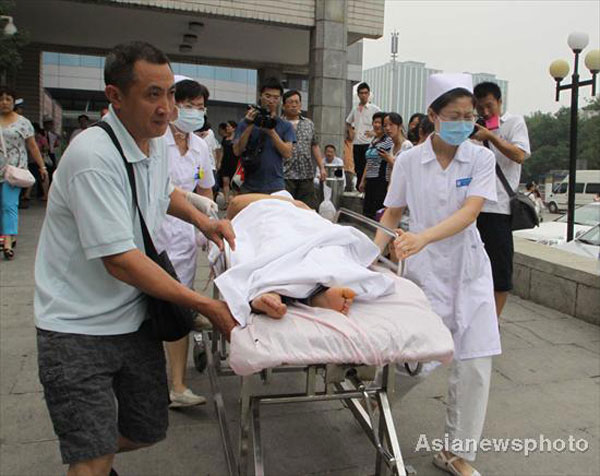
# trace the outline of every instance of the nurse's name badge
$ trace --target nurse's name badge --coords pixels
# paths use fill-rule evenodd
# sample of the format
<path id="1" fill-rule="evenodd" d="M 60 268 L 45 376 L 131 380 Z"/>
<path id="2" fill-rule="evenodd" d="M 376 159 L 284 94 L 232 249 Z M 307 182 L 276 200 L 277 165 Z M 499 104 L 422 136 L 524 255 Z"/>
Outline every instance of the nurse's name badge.
<path id="1" fill-rule="evenodd" d="M 466 177 L 468 178 L 464 178 L 458 179 L 456 181 L 456 188 L 468 186 L 471 182 L 472 181 L 472 177 Z"/>

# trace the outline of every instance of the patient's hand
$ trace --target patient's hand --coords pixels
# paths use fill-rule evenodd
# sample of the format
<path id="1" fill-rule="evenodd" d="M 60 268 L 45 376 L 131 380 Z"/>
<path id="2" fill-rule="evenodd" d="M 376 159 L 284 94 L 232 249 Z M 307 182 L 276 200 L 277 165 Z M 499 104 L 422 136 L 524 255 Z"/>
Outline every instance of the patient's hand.
<path id="1" fill-rule="evenodd" d="M 234 318 L 225 302 L 217 300 L 213 300 L 209 306 L 203 309 L 203 313 L 211 322 L 215 328 L 225 336 L 228 341 L 230 340 L 231 332 L 238 324 Z"/>

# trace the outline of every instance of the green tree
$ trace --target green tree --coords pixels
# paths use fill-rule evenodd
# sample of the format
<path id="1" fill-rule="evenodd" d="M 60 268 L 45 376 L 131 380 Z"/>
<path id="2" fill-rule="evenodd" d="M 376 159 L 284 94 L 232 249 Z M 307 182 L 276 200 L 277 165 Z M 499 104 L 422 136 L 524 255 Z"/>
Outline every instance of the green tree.
<path id="1" fill-rule="evenodd" d="M 524 162 L 522 176 L 522 181 L 534 180 L 539 181 L 542 176 L 553 170 L 569 169 L 569 161 L 570 108 L 563 107 L 555 114 L 536 112 L 525 118 L 528 128 L 532 152 L 531 157 Z M 587 160 L 588 169 L 600 169 L 600 98 L 596 97 L 580 111 L 578 118 L 578 137 L 577 158 Z"/>
<path id="2" fill-rule="evenodd" d="M 0 84 L 7 84 L 14 86 L 16 81 L 17 73 L 21 65 L 22 61 L 19 51 L 28 41 L 28 35 L 20 29 L 17 33 L 11 36 L 6 35 L 0 29 Z M 10 0 L 0 0 L 0 15 L 10 15 L 14 7 L 14 1 Z"/>

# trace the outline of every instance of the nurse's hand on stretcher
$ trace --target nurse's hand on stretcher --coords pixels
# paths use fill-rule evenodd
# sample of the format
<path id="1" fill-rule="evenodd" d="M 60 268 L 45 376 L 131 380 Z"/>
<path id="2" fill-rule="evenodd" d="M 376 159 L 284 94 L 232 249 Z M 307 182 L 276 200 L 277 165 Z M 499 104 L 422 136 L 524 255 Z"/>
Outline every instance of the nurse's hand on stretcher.
<path id="1" fill-rule="evenodd" d="M 427 245 L 428 243 L 427 239 L 421 234 L 416 233 L 406 232 L 400 229 L 396 229 L 397 236 L 398 235 L 394 242 L 394 246 L 396 254 L 402 260 L 417 253 Z"/>
<path id="2" fill-rule="evenodd" d="M 225 336 L 228 341 L 230 340 L 231 332 L 238 324 L 234 318 L 225 302 L 217 300 L 212 300 L 210 305 L 203 307 L 200 311 L 203 315 L 209 319 L 212 324 L 219 332 Z"/>

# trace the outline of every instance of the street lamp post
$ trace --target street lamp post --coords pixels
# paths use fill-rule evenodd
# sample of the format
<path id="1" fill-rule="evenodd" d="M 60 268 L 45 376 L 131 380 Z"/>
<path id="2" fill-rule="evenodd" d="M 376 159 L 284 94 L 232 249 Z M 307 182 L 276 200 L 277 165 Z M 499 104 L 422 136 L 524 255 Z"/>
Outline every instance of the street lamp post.
<path id="1" fill-rule="evenodd" d="M 587 45 L 589 40 L 587 33 L 571 33 L 568 38 L 568 44 L 574 53 L 574 69 L 571 78 L 571 84 L 559 84 L 569 74 L 569 64 L 563 60 L 556 60 L 550 65 L 549 72 L 556 81 L 556 101 L 560 100 L 560 92 L 564 90 L 570 90 L 571 94 L 569 164 L 568 200 L 567 219 L 567 241 L 571 241 L 574 236 L 574 220 L 577 152 L 577 135 L 578 103 L 579 87 L 592 85 L 592 96 L 596 95 L 596 76 L 600 69 L 600 50 L 593 50 L 588 53 L 585 59 L 585 64 L 592 74 L 592 79 L 580 81 L 578 70 L 579 55 Z"/>
<path id="2" fill-rule="evenodd" d="M 398 38 L 399 34 L 397 31 L 393 31 L 391 38 L 391 44 L 392 66 L 391 95 L 391 104 L 390 111 L 397 111 L 398 109 L 398 70 L 397 60 L 398 48 Z"/>

